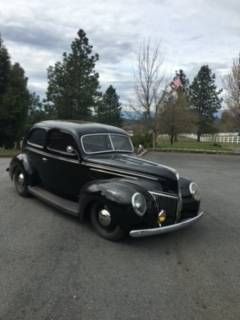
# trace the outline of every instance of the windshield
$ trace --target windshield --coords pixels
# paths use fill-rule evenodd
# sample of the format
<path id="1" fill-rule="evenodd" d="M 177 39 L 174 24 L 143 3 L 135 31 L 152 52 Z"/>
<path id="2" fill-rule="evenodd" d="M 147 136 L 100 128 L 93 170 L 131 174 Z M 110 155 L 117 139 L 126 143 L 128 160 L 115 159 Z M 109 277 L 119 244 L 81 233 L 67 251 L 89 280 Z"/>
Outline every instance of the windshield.
<path id="1" fill-rule="evenodd" d="M 130 139 L 127 135 L 117 134 L 88 134 L 90 135 L 86 135 L 82 136 L 81 141 L 84 152 L 88 154 L 96 153 L 120 151 L 125 152 L 133 152 L 133 147 L 132 143 Z"/>

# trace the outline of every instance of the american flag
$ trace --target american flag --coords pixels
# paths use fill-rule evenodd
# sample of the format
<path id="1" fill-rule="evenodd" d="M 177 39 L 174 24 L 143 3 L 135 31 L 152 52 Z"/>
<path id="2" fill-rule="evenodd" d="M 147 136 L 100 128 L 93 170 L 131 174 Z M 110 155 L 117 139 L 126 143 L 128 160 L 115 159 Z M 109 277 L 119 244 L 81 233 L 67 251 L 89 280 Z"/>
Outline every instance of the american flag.
<path id="1" fill-rule="evenodd" d="M 175 77 L 173 81 L 171 83 L 171 88 L 174 90 L 176 90 L 180 88 L 181 86 L 182 88 L 182 83 L 179 77 L 177 77 L 179 76 Z"/>

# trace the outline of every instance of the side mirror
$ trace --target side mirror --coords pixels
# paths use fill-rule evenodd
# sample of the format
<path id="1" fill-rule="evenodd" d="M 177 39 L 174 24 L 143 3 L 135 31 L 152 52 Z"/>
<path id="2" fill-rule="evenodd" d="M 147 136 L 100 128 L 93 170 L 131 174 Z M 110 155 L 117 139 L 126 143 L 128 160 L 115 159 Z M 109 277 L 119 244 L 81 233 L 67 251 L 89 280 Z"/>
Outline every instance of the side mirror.
<path id="1" fill-rule="evenodd" d="M 70 145 L 66 147 L 66 152 L 73 155 L 76 155 L 76 150 L 75 152 L 74 148 Z"/>

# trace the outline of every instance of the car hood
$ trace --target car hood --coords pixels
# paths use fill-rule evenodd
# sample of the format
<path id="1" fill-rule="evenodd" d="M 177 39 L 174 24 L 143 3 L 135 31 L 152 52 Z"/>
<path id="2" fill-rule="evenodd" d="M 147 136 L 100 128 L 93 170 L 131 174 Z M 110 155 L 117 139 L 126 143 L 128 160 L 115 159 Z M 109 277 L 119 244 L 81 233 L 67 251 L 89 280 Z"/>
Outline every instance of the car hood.
<path id="1" fill-rule="evenodd" d="M 165 183 L 166 191 L 172 191 L 177 192 L 178 188 L 178 174 L 175 169 L 153 162 L 140 158 L 134 155 L 122 154 L 101 154 L 89 156 L 84 159 L 88 164 L 88 165 L 96 168 L 113 172 L 117 173 L 124 174 L 128 177 L 136 177 L 150 180 L 158 182 Z"/>

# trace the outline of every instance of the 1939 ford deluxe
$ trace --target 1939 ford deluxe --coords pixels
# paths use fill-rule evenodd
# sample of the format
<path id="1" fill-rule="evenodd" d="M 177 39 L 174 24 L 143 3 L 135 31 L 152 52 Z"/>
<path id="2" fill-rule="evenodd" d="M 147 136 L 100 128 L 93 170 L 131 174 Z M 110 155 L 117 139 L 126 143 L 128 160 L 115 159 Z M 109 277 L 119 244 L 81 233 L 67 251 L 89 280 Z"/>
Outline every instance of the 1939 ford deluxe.
<path id="1" fill-rule="evenodd" d="M 86 123 L 63 121 L 43 121 L 33 126 L 24 139 L 21 153 L 15 156 L 10 163 L 9 173 L 15 184 L 17 192 L 22 196 L 32 195 L 68 213 L 78 216 L 81 222 L 89 217 L 95 230 L 102 236 L 110 240 L 119 240 L 128 234 L 133 237 L 147 236 L 176 230 L 196 222 L 204 214 L 200 209 L 200 193 L 197 184 L 179 176 L 175 169 L 145 160 L 136 156 L 131 140 L 124 130 L 111 126 L 94 123 Z"/>

